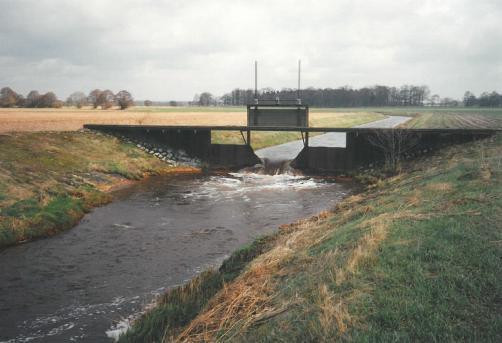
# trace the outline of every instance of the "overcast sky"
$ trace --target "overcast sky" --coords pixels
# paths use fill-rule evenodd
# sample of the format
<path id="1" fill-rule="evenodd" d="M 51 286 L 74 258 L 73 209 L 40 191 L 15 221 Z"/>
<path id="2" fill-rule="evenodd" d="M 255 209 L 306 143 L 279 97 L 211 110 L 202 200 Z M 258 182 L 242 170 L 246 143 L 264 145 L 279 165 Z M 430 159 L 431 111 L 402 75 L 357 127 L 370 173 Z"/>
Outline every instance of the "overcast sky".
<path id="1" fill-rule="evenodd" d="M 467 89 L 478 94 L 482 91 L 502 90 L 502 1 L 498 0 L 319 0 L 315 1 L 257 0 L 164 0 L 0 0 L 0 87 L 7 85 L 24 94 L 33 89 L 43 92 L 53 89 L 61 99 L 78 90 L 88 93 L 93 88 L 131 91 L 136 99 L 169 100 L 190 100 L 196 92 L 208 91 L 219 95 L 236 87 L 253 88 L 253 65 L 255 58 L 259 63 L 259 87 L 296 87 L 296 67 L 298 58 L 303 61 L 302 86 L 325 87 L 415 84 L 428 84 L 434 94 L 460 98 Z"/>

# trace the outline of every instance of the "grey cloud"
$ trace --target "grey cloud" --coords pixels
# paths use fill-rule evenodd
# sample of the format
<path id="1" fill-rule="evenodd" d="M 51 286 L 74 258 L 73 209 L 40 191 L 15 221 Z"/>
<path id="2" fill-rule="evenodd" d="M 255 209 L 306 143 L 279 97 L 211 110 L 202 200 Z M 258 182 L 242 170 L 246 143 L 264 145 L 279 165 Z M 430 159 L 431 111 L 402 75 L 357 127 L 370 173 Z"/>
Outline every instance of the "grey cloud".
<path id="1" fill-rule="evenodd" d="M 195 0 L 147 1 L 131 0 L 116 1 L 4 0 L 0 4 L 0 85 L 6 84 L 25 93 L 31 89 L 54 90 L 63 98 L 75 90 L 87 91 L 93 88 L 129 89 L 137 98 L 170 99 L 191 99 L 194 93 L 206 90 L 219 94 L 235 87 L 248 87 L 252 85 L 252 61 L 260 60 L 260 86 L 294 87 L 297 57 L 304 61 L 304 86 L 333 87 L 352 85 L 356 87 L 377 84 L 399 85 L 405 83 L 429 84 L 434 92 L 447 96 L 460 97 L 466 89 L 478 92 L 500 88 L 502 77 L 501 23 L 502 3 L 492 0 L 364 1 L 360 0 L 268 1 L 245 1 L 235 0 L 205 1 Z"/>

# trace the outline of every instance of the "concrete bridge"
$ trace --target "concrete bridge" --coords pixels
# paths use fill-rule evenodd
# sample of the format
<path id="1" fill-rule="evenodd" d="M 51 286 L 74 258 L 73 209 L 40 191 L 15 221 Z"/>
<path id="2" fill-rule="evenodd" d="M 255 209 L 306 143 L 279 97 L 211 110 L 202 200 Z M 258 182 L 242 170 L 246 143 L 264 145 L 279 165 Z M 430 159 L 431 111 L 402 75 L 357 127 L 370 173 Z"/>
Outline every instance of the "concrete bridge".
<path id="1" fill-rule="evenodd" d="M 471 141 L 488 137 L 494 134 L 498 130 L 488 129 L 401 129 L 364 127 L 348 128 L 307 127 L 289 126 L 177 126 L 135 125 L 88 125 L 83 126 L 87 129 L 95 130 L 145 143 L 157 148 L 184 150 L 189 156 L 197 158 L 205 162 L 212 168 L 240 168 L 261 163 L 261 159 L 254 152 L 250 144 L 250 132 L 255 131 L 272 131 L 299 132 L 302 136 L 303 147 L 299 153 L 292 162 L 292 166 L 299 169 L 320 172 L 345 172 L 384 160 L 384 150 L 381 143 L 388 139 L 390 146 L 397 143 L 405 145 L 413 140 L 413 144 L 406 148 L 406 155 L 412 155 L 437 149 L 443 146 Z M 345 133 L 345 146 L 320 146 L 316 144 L 310 144 L 308 136 L 312 133 Z M 211 144 L 211 131 L 236 131 L 241 133 L 243 138 L 243 144 Z"/>

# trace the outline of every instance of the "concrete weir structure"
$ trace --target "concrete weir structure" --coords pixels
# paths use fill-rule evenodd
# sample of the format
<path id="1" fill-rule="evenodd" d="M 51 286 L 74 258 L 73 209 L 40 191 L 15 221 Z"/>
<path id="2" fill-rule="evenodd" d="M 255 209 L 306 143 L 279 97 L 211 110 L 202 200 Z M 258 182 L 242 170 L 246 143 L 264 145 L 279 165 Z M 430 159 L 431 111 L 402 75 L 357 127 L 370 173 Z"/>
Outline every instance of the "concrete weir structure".
<path id="1" fill-rule="evenodd" d="M 262 162 L 254 152 L 249 141 L 250 131 L 275 131 L 298 132 L 302 134 L 304 146 L 300 153 L 291 163 L 295 168 L 317 172 L 328 172 L 341 173 L 382 161 L 384 157 L 384 150 L 379 142 L 388 140 L 391 146 L 395 140 L 400 140 L 400 144 L 404 146 L 408 142 L 413 142 L 406 149 L 406 155 L 411 156 L 437 149 L 443 146 L 471 141 L 488 137 L 494 134 L 498 130 L 488 129 L 391 129 L 369 128 L 333 128 L 299 127 L 237 126 L 171 126 L 119 125 L 89 125 L 83 126 L 87 129 L 95 130 L 147 144 L 157 148 L 178 150 L 182 150 L 192 157 L 198 158 L 208 164 L 210 168 L 229 168 L 233 169 L 256 165 Z M 344 132 L 346 136 L 345 147 L 309 146 L 307 136 L 313 132 L 327 133 L 332 132 Z M 213 131 L 237 131 L 242 133 L 243 144 L 211 144 L 211 132 Z"/>

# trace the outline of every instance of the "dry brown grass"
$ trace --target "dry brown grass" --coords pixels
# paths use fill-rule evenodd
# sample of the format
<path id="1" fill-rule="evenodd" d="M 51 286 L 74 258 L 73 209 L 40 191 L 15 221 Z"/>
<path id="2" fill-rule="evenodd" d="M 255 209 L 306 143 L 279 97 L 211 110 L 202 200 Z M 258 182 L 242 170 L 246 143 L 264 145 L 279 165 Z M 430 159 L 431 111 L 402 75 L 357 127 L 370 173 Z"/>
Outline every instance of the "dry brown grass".
<path id="1" fill-rule="evenodd" d="M 31 109 L 21 108 L 11 109 L 1 108 L 0 113 L 0 133 L 22 131 L 71 131 L 81 129 L 84 124 L 113 124 L 136 125 L 190 125 L 213 126 L 241 126 L 246 125 L 246 112 L 208 111 L 196 111 L 192 112 L 184 110 L 179 112 L 149 112 L 133 109 L 125 111 L 115 110 L 102 110 L 65 108 L 61 109 Z M 310 116 L 312 126 L 337 126 L 344 127 L 379 119 L 385 117 L 375 113 L 358 113 L 324 112 L 318 113 L 312 112 Z"/>
<path id="2" fill-rule="evenodd" d="M 286 311 L 293 305 L 302 299 L 291 299 L 286 303 L 275 304 L 274 300 L 276 281 L 277 277 L 285 276 L 288 272 L 287 264 L 294 255 L 298 259 L 298 251 L 315 243 L 319 238 L 320 233 L 328 230 L 327 221 L 334 214 L 327 212 L 323 212 L 318 215 L 289 225 L 283 225 L 280 229 L 283 234 L 277 239 L 275 247 L 268 252 L 255 259 L 244 273 L 232 282 L 226 285 L 211 301 L 203 312 L 199 314 L 178 337 L 165 337 L 164 342 L 197 342 L 232 341 L 232 337 L 241 333 L 251 326 L 257 324 Z M 326 303 L 326 321 L 331 319 L 329 303 Z M 341 318 L 342 313 L 335 315 Z"/>
<path id="3" fill-rule="evenodd" d="M 428 185 L 427 185 L 426 189 L 430 191 L 443 192 L 448 192 L 452 190 L 453 188 L 452 184 L 450 183 L 444 182 L 440 182 L 438 183 L 432 183 Z"/>
<path id="4" fill-rule="evenodd" d="M 69 131 L 78 130 L 82 128 L 84 124 L 117 124 L 140 125 L 245 125 L 247 115 L 243 112 L 157 112 L 126 111 L 114 110 L 103 111 L 101 110 L 74 110 L 68 109 L 54 110 L 32 109 L 0 109 L 0 132 L 29 131 Z"/>
<path id="5" fill-rule="evenodd" d="M 248 270 L 235 280 L 229 284 L 224 285 L 223 289 L 216 295 L 208 305 L 207 310 L 198 315 L 178 337 L 165 337 L 163 341 L 188 342 L 208 342 L 215 341 L 215 337 L 228 341 L 241 330 L 244 330 L 255 323 L 282 312 L 286 309 L 287 305 L 277 308 L 272 305 L 274 277 L 282 274 L 281 270 L 283 263 L 294 254 L 291 249 L 279 246 L 252 262 Z"/>
<path id="6" fill-rule="evenodd" d="M 352 320 L 352 319 L 348 311 L 347 305 L 341 297 L 337 298 L 335 294 L 331 292 L 326 284 L 320 284 L 319 289 L 318 300 L 317 305 L 320 310 L 319 318 L 319 322 L 323 332 L 323 337 L 330 337 L 333 333 L 334 324 L 335 324 L 339 335 L 343 334 L 347 329 Z"/>

